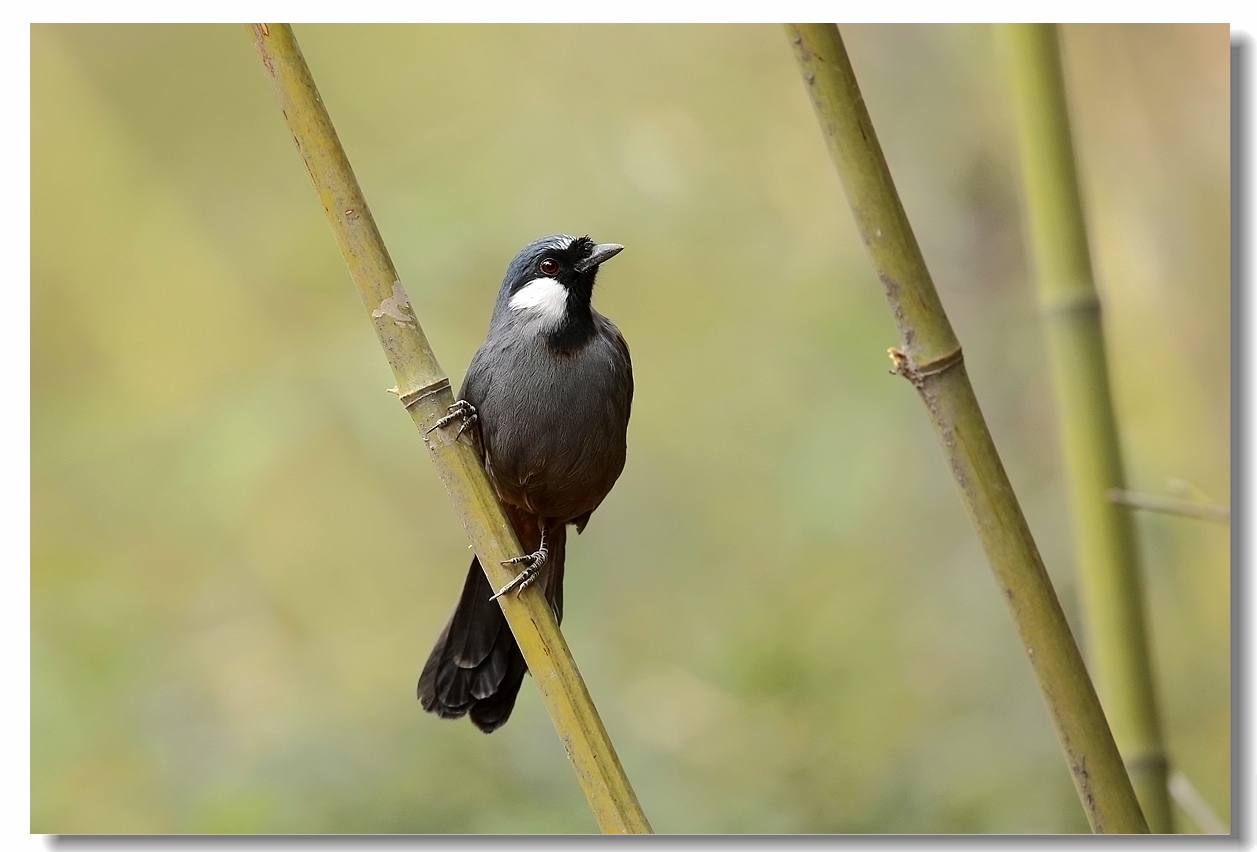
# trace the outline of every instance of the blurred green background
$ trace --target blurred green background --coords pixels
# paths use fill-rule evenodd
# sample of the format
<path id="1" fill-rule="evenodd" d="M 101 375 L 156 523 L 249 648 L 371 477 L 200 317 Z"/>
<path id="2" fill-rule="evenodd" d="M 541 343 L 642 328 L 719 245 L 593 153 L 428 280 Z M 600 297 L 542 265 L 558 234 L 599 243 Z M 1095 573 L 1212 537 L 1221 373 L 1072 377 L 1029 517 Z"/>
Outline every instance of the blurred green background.
<path id="1" fill-rule="evenodd" d="M 782 30 L 772 26 L 297 26 L 297 35 L 427 334 L 456 383 L 480 340 L 507 260 L 530 238 L 562 230 L 628 246 L 601 276 L 595 304 L 620 325 L 632 347 L 637 383 L 627 469 L 584 535 L 570 544 L 565 632 L 654 829 L 667 832 L 1061 832 L 1087 829 L 1038 692 L 912 387 L 887 373 L 896 333 L 857 236 Z M 386 390 L 393 382 L 247 38 L 240 26 L 34 26 L 31 30 L 32 832 L 570 832 L 596 829 L 532 683 L 526 681 L 512 722 L 492 736 L 420 712 L 414 681 L 465 577 L 468 547 L 410 420 Z M 1067 77 L 1131 487 L 1226 502 L 1229 494 L 1229 52 L 1226 26 L 1074 26 L 1063 31 Z M 983 26 L 849 26 L 843 33 L 897 183 L 955 327 L 997 443 L 1073 624 L 1078 611 L 1054 416 L 1021 231 L 1013 126 L 992 32 Z M 1229 533 L 1225 525 L 1140 513 L 1159 684 L 1171 757 L 1226 820 L 1229 792 Z"/>

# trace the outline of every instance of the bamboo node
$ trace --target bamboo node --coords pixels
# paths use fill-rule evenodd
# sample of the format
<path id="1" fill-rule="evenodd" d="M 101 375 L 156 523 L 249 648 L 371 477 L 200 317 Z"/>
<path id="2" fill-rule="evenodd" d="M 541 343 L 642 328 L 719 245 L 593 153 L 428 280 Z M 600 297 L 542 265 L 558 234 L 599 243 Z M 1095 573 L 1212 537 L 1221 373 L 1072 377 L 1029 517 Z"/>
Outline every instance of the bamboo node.
<path id="1" fill-rule="evenodd" d="M 1095 312 L 1099 313 L 1102 306 L 1098 294 L 1093 292 L 1079 293 L 1050 299 L 1041 303 L 1040 308 L 1042 315 L 1049 317 L 1063 315 Z"/>
<path id="2" fill-rule="evenodd" d="M 398 389 L 390 389 L 390 392 L 397 393 L 401 402 L 408 411 L 420 401 L 450 388 L 447 376 L 429 384 L 402 394 Z"/>
<path id="3" fill-rule="evenodd" d="M 1123 762 L 1129 774 L 1133 775 L 1140 774 L 1158 774 L 1163 775 L 1167 773 L 1169 764 L 1167 756 L 1161 752 L 1147 752 L 1129 755 L 1123 758 Z"/>
<path id="4" fill-rule="evenodd" d="M 959 346 L 939 357 L 916 365 L 907 354 L 898 348 L 892 347 L 887 350 L 892 362 L 892 367 L 889 372 L 893 375 L 902 375 L 919 389 L 923 386 L 926 379 L 939 374 L 963 362 L 963 349 Z"/>

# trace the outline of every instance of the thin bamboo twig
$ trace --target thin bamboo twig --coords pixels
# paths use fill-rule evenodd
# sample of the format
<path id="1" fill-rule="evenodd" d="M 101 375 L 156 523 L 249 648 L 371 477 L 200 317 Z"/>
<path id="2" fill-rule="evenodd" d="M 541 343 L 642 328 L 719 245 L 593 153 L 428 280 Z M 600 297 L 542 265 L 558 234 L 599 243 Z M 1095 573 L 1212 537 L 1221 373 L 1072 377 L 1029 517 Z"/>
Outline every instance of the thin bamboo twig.
<path id="1" fill-rule="evenodd" d="M 1080 654 L 992 440 L 963 365 L 960 346 L 945 313 L 889 173 L 838 29 L 834 24 L 786 24 L 786 28 L 825 138 L 873 265 L 881 281 L 901 335 L 901 347 L 890 350 L 895 372 L 909 378 L 920 394 L 1030 662 L 1056 730 L 1071 775 L 1093 832 L 1146 833 L 1147 827 Z"/>
<path id="2" fill-rule="evenodd" d="M 1144 492 L 1112 488 L 1108 493 L 1108 498 L 1111 502 L 1135 508 L 1225 523 L 1230 523 L 1231 513 L 1228 507 L 1180 499 Z"/>
<path id="3" fill-rule="evenodd" d="M 1183 772 L 1176 770 L 1171 773 L 1168 784 L 1169 791 L 1174 800 L 1206 834 L 1225 835 L 1230 833 L 1228 827 L 1213 810 L 1189 779 Z"/>
<path id="4" fill-rule="evenodd" d="M 1111 492 L 1125 489 L 1120 440 L 1111 396 L 1100 300 L 1095 286 L 1075 161 L 1056 27 L 1052 24 L 1012 24 L 999 26 L 1006 66 L 1009 70 L 1020 149 L 1027 224 L 1055 396 L 1072 513 L 1075 560 L 1080 583 L 1086 642 L 1097 689 L 1152 832 L 1172 833 L 1173 821 L 1167 784 L 1168 762 L 1162 738 L 1147 631 L 1140 557 L 1132 517 L 1109 499 Z"/>
<path id="5" fill-rule="evenodd" d="M 248 24 L 249 34 L 328 218 L 338 244 L 396 378 L 396 392 L 422 434 L 437 471 L 493 587 L 499 588 L 514 576 L 501 562 L 522 552 L 477 456 L 466 441 L 452 440 L 438 431 L 429 436 L 424 432 L 454 401 L 449 382 L 434 356 L 385 247 L 290 27 L 285 24 Z M 538 583 L 520 595 L 505 595 L 499 600 L 599 826 L 604 833 L 647 833 L 651 830 Z"/>

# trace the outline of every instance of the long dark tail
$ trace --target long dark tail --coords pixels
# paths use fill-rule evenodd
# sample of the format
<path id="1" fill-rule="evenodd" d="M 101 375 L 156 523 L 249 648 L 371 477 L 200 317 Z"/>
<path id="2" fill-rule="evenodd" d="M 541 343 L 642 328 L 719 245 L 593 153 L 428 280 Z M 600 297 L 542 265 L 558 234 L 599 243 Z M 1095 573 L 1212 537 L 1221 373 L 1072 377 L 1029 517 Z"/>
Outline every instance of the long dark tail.
<path id="1" fill-rule="evenodd" d="M 424 709 L 445 718 L 458 718 L 468 714 L 476 726 L 487 734 L 506 722 L 512 712 L 527 666 L 497 601 L 490 600 L 493 592 L 477 558 L 473 558 L 460 598 L 450 619 L 438 638 L 418 680 L 418 696 Z M 566 528 L 561 525 L 548 533 L 549 558 L 537 579 L 558 619 L 562 619 L 562 582 L 564 566 Z M 521 534 L 521 544 L 530 551 L 539 546 L 539 533 L 533 532 L 531 536 Z"/>

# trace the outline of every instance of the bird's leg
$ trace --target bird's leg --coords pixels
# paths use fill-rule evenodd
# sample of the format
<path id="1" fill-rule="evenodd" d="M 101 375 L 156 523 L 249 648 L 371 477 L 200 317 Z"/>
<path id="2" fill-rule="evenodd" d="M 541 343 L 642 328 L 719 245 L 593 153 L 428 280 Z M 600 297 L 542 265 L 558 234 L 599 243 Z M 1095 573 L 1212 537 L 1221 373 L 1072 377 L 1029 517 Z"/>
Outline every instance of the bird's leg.
<path id="1" fill-rule="evenodd" d="M 516 590 L 517 597 L 526 588 L 535 581 L 541 569 L 546 563 L 549 554 L 545 521 L 541 521 L 541 540 L 539 548 L 536 552 L 513 558 L 502 562 L 504 566 L 522 562 L 526 568 L 493 595 L 489 600 L 495 600 L 512 589 Z"/>
<path id="2" fill-rule="evenodd" d="M 448 412 L 425 431 L 425 435 L 456 420 L 461 420 L 460 428 L 454 439 L 455 441 L 472 425 L 479 419 L 475 407 L 464 399 L 460 399 L 448 408 Z"/>

